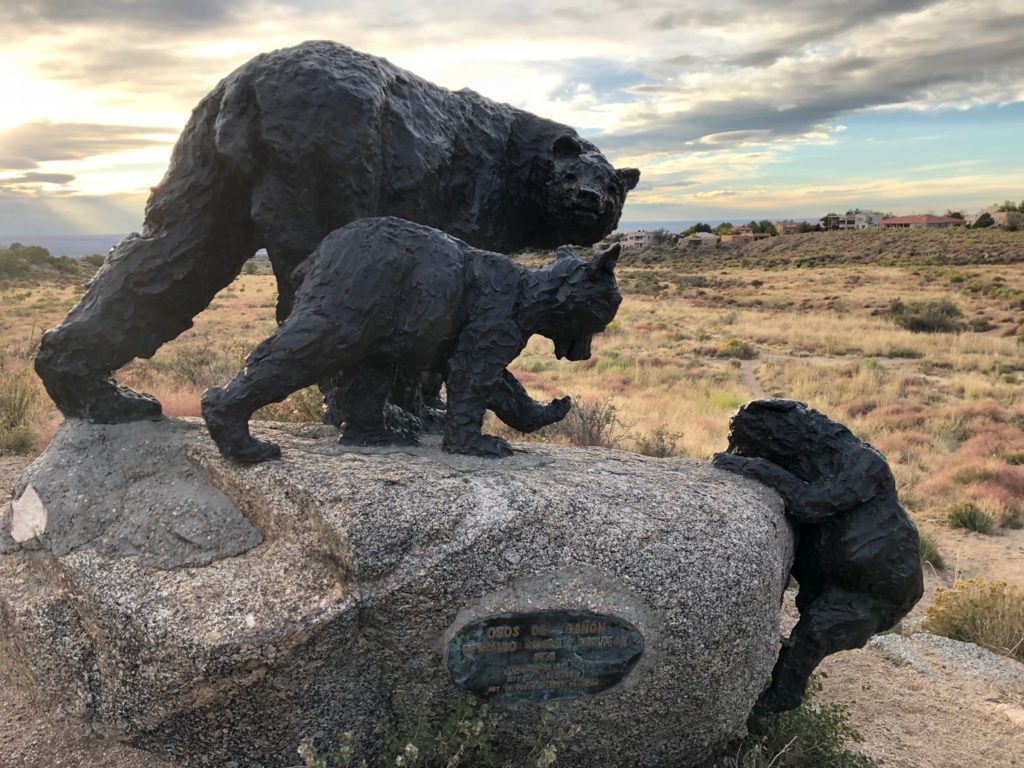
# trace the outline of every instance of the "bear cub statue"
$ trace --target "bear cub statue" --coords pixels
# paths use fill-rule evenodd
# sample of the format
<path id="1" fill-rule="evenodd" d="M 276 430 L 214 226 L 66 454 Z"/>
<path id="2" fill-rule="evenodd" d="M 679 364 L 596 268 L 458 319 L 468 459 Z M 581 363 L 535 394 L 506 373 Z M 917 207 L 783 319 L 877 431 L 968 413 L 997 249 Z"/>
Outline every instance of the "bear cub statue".
<path id="1" fill-rule="evenodd" d="M 560 247 L 556 261 L 537 270 L 519 266 L 502 254 L 477 249 L 438 230 L 393 217 L 360 219 L 327 235 L 304 264 L 291 313 L 274 334 L 257 346 L 247 359 L 247 367 L 225 387 L 206 390 L 201 409 L 210 434 L 224 457 L 243 462 L 257 462 L 280 457 L 279 446 L 252 438 L 248 422 L 253 412 L 342 370 L 347 419 L 341 441 L 344 445 L 414 444 L 415 438 L 385 424 L 384 408 L 395 379 L 422 372 L 443 377 L 448 395 L 443 446 L 448 452 L 504 458 L 513 452 L 505 440 L 480 432 L 487 407 L 512 427 L 527 432 L 562 419 L 571 407 L 567 397 L 543 406 L 533 401 L 507 368 L 535 333 L 553 340 L 556 357 L 576 361 L 590 359 L 592 337 L 611 323 L 622 300 L 613 272 L 620 251 L 617 244 L 585 263 L 569 247 Z"/>
<path id="2" fill-rule="evenodd" d="M 796 602 L 800 619 L 783 645 L 768 687 L 758 700 L 752 713 L 755 718 L 796 708 L 801 704 L 810 675 L 826 655 L 863 646 L 872 635 L 891 628 L 910 611 L 924 593 L 918 531 L 898 500 L 894 477 L 883 455 L 836 422 L 798 401 L 779 399 L 755 400 L 741 407 L 731 422 L 728 451 L 714 455 L 714 466 L 754 479 L 778 491 L 785 504 L 786 514 L 794 529 L 796 544 L 792 574 L 799 584 Z"/>

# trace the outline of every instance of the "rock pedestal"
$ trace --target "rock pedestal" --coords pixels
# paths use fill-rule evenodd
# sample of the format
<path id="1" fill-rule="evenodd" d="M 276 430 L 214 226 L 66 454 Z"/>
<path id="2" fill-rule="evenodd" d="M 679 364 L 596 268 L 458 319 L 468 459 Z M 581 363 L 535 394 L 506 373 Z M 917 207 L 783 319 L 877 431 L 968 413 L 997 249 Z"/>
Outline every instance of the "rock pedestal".
<path id="1" fill-rule="evenodd" d="M 15 654 L 64 712 L 96 730 L 193 766 L 283 767 L 295 764 L 298 742 L 310 736 L 329 748 L 343 731 L 354 731 L 357 748 L 374 763 L 385 727 L 429 698 L 437 707 L 466 695 L 489 700 L 500 714 L 499 753 L 510 758 L 533 743 L 544 708 L 551 708 L 560 727 L 579 727 L 559 766 L 691 766 L 740 732 L 778 651 L 777 616 L 792 557 L 792 536 L 774 492 L 696 461 L 651 459 L 610 450 L 520 444 L 514 457 L 501 461 L 447 455 L 437 446 L 352 452 L 337 445 L 332 430 L 257 424 L 256 433 L 281 444 L 284 459 L 251 467 L 221 460 L 198 420 L 107 426 L 68 420 L 45 454 L 25 473 L 4 516 L 0 562 L 0 650 Z"/>

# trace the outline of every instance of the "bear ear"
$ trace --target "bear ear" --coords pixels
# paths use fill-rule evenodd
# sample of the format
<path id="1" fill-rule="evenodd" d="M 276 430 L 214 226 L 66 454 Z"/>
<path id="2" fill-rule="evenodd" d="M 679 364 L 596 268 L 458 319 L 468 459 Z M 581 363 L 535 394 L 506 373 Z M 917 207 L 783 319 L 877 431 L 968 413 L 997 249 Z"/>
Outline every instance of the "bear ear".
<path id="1" fill-rule="evenodd" d="M 624 168 L 622 169 L 616 169 L 616 173 L 625 185 L 627 190 L 628 191 L 634 189 L 638 184 L 640 177 L 640 170 L 635 168 Z"/>
<path id="2" fill-rule="evenodd" d="M 578 255 L 574 249 L 567 245 L 563 245 L 558 248 L 556 252 L 556 260 L 569 259 L 578 259 Z"/>
<path id="3" fill-rule="evenodd" d="M 557 155 L 566 155 L 579 156 L 583 151 L 583 147 L 578 138 L 570 134 L 563 134 L 556 139 L 552 146 L 553 152 Z"/>
<path id="4" fill-rule="evenodd" d="M 612 273 L 617 263 L 621 250 L 621 244 L 615 243 L 607 249 L 597 254 L 590 263 L 589 267 L 594 273 L 605 272 Z"/>

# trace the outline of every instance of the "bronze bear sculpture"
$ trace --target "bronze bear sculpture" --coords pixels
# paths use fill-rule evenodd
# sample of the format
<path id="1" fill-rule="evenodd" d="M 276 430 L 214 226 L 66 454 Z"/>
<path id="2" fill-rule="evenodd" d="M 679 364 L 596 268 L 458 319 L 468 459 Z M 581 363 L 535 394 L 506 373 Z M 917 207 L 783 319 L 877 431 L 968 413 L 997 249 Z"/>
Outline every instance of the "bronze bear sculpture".
<path id="1" fill-rule="evenodd" d="M 621 300 L 613 272 L 620 249 L 617 244 L 584 263 L 570 248 L 562 248 L 556 261 L 538 270 L 519 266 L 505 256 L 475 248 L 439 230 L 391 217 L 358 220 L 328 235 L 304 264 L 292 311 L 276 331 L 249 355 L 247 367 L 224 388 L 210 388 L 202 397 L 202 412 L 210 433 L 224 457 L 254 463 L 281 456 L 277 445 L 252 438 L 247 423 L 253 411 L 322 379 L 330 371 L 344 370 L 348 418 L 341 441 L 346 445 L 375 445 L 413 442 L 411 435 L 388 428 L 382 413 L 397 373 L 423 372 L 438 374 L 445 380 L 448 404 L 443 447 L 450 452 L 492 457 L 507 457 L 513 452 L 505 440 L 480 432 L 486 407 L 515 428 L 527 431 L 561 419 L 569 409 L 568 397 L 543 407 L 533 402 L 506 368 L 535 333 L 553 340 L 556 357 L 582 361 L 590 357 L 592 336 L 612 322 Z M 546 407 L 547 419 L 536 416 Z"/>
<path id="2" fill-rule="evenodd" d="M 132 234 L 115 247 L 81 300 L 61 324 L 43 336 L 34 365 L 52 399 L 66 416 L 108 423 L 159 417 L 161 405 L 153 398 L 116 385 L 110 374 L 133 359 L 151 357 L 162 344 L 182 333 L 259 248 L 266 247 L 279 285 L 278 322 L 287 317 L 295 287 L 292 272 L 330 231 L 363 217 L 393 215 L 438 228 L 483 249 L 510 252 L 528 247 L 553 248 L 565 242 L 593 245 L 616 227 L 627 192 L 638 184 L 637 169 L 614 169 L 594 146 L 578 137 L 571 128 L 489 100 L 469 90 L 449 92 L 381 59 L 321 40 L 257 56 L 223 80 L 199 103 L 175 146 L 167 173 L 148 201 L 142 234 Z"/>
<path id="3" fill-rule="evenodd" d="M 792 574 L 799 584 L 796 602 L 800 617 L 788 640 L 784 642 L 769 686 L 756 702 L 752 715 L 758 716 L 793 709 L 801 704 L 810 675 L 826 655 L 863 646 L 871 636 L 892 627 L 910 611 L 924 593 L 918 533 L 898 499 L 893 475 L 883 455 L 843 426 L 797 401 L 769 398 L 746 403 L 731 420 L 728 452 L 715 454 L 713 465 L 756 480 L 779 491 L 796 534 L 796 548 Z"/>

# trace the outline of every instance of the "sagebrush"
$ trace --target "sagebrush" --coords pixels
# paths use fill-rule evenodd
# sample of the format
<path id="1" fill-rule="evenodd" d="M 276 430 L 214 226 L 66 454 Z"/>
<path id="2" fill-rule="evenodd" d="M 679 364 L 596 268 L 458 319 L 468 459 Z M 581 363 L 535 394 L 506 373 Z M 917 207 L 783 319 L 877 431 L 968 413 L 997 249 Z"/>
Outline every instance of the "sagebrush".
<path id="1" fill-rule="evenodd" d="M 950 589 L 942 589 L 937 592 L 923 626 L 926 631 L 966 642 L 973 643 L 1024 662 L 1024 590 L 1000 581 L 990 581 L 978 578 L 958 582 Z"/>

